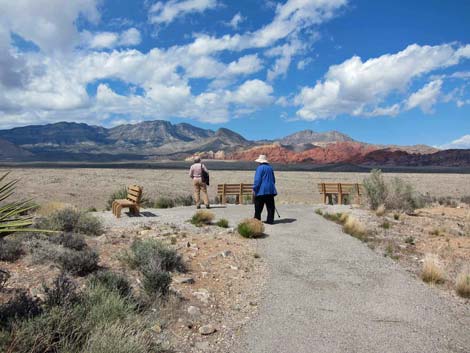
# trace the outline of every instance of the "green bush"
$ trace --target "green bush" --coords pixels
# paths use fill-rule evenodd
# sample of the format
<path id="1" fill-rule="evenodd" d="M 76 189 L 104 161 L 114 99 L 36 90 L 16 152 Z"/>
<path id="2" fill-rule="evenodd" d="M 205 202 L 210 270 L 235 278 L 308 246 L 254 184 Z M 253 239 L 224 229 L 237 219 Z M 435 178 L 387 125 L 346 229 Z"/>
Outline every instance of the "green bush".
<path id="1" fill-rule="evenodd" d="M 223 219 L 218 220 L 216 223 L 217 226 L 223 228 L 227 228 L 229 227 L 229 223 L 227 219 L 221 218 Z"/>
<path id="2" fill-rule="evenodd" d="M 103 227 L 101 221 L 96 217 L 88 213 L 82 213 L 79 218 L 75 229 L 76 232 L 88 235 L 101 235 L 103 231 Z"/>
<path id="3" fill-rule="evenodd" d="M 109 290 L 115 291 L 125 298 L 131 295 L 131 287 L 129 282 L 126 277 L 120 274 L 110 271 L 99 271 L 90 278 L 90 282 L 92 286 L 102 285 Z"/>
<path id="4" fill-rule="evenodd" d="M 384 178 L 380 170 L 372 170 L 370 176 L 364 179 L 363 183 L 367 200 L 371 209 L 376 210 L 379 206 L 384 205 L 387 210 L 397 210 L 410 212 L 417 208 L 422 208 L 425 204 L 425 197 L 417 193 L 410 184 L 406 183 L 401 178 L 395 178 L 387 183 Z"/>
<path id="5" fill-rule="evenodd" d="M 389 222 L 388 221 L 384 221 L 380 226 L 382 226 L 380 227 L 386 230 L 390 229 L 391 226 Z"/>
<path id="6" fill-rule="evenodd" d="M 200 210 L 195 213 L 192 217 L 190 221 L 193 225 L 200 227 L 200 226 L 207 225 L 211 224 L 215 216 L 213 213 L 205 210 Z"/>
<path id="7" fill-rule="evenodd" d="M 91 334 L 82 352 L 91 353 L 154 353 L 163 352 L 157 343 L 148 338 L 148 334 L 141 330 L 137 330 L 133 325 L 121 323 L 116 323 L 112 324 L 106 324 L 100 327 Z"/>
<path id="8" fill-rule="evenodd" d="M 154 204 L 154 207 L 157 208 L 165 209 L 167 208 L 171 208 L 175 207 L 175 200 L 168 197 L 160 197 L 158 198 L 157 198 Z"/>
<path id="9" fill-rule="evenodd" d="M 244 237 L 247 238 L 255 238 L 263 235 L 264 233 L 264 224 L 260 221 L 256 219 L 246 219 L 240 223 L 239 224 L 237 228 L 239 234 Z"/>
<path id="10" fill-rule="evenodd" d="M 75 250 L 80 251 L 87 248 L 87 244 L 83 235 L 79 234 L 69 233 L 64 233 L 57 235 L 49 235 L 48 240 L 55 244 L 62 245 L 63 247 Z"/>
<path id="11" fill-rule="evenodd" d="M 38 300 L 34 299 L 25 292 L 22 291 L 6 303 L 0 305 L 0 328 L 6 329 L 10 329 L 14 322 L 18 320 L 23 320 L 31 318 L 41 313 L 41 309 Z"/>
<path id="12" fill-rule="evenodd" d="M 67 232 L 74 232 L 89 235 L 98 235 L 102 233 L 102 225 L 100 220 L 94 216 L 77 210 L 72 208 L 64 208 L 53 213 L 49 216 L 41 219 L 37 222 L 36 227 L 42 229 Z"/>
<path id="13" fill-rule="evenodd" d="M 0 261 L 13 262 L 19 259 L 24 253 L 22 243 L 18 239 L 0 238 Z"/>
<path id="14" fill-rule="evenodd" d="M 72 305 L 76 303 L 80 300 L 80 296 L 77 292 L 77 286 L 65 273 L 61 273 L 54 281 L 51 287 L 43 285 L 45 296 L 44 304 L 46 308 L 51 308 L 55 306 L 68 306 Z"/>
<path id="15" fill-rule="evenodd" d="M 375 169 L 371 171 L 370 176 L 363 180 L 363 184 L 366 195 L 369 205 L 371 209 L 376 210 L 381 204 L 385 204 L 385 200 L 387 199 L 388 195 L 388 188 L 386 183 L 383 177 L 381 170 Z"/>
<path id="16" fill-rule="evenodd" d="M 77 251 L 69 249 L 64 249 L 64 251 L 58 256 L 57 260 L 63 271 L 69 272 L 74 275 L 83 276 L 95 271 L 98 269 L 99 255 L 95 251 L 88 249 L 81 251 Z"/>
<path id="17" fill-rule="evenodd" d="M 171 277 L 170 273 L 165 270 L 161 262 L 157 258 L 153 258 L 141 268 L 143 279 L 142 284 L 145 291 L 150 297 L 157 296 L 164 296 L 169 293 L 169 289 L 171 282 Z"/>
<path id="18" fill-rule="evenodd" d="M 193 205 L 193 197 L 190 195 L 186 195 L 188 196 L 177 196 L 175 199 L 175 205 L 178 206 L 189 206 Z"/>
<path id="19" fill-rule="evenodd" d="M 182 260 L 182 257 L 174 250 L 168 247 L 160 241 L 153 239 L 147 239 L 143 240 L 137 239 L 131 244 L 131 254 L 129 258 L 130 265 L 134 267 L 142 270 L 144 266 L 154 260 L 158 260 L 160 263 L 163 271 L 171 271 L 186 272 L 186 268 Z"/>

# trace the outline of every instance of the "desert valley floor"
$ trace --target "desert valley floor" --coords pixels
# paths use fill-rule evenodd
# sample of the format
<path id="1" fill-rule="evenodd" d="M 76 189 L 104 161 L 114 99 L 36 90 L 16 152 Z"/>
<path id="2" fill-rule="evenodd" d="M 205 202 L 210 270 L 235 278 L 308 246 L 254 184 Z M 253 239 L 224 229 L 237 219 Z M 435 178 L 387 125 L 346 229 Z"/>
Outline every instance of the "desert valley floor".
<path id="1" fill-rule="evenodd" d="M 153 199 L 160 196 L 186 196 L 192 193 L 191 183 L 186 170 L 89 169 L 81 168 L 59 169 L 22 168 L 0 169 L 0 174 L 11 170 L 11 178 L 20 179 L 17 194 L 20 198 L 32 199 L 41 204 L 52 201 L 69 203 L 83 209 L 92 208 L 103 209 L 109 196 L 118 189 L 129 184 L 137 184 L 143 186 L 145 196 Z M 276 172 L 278 194 L 277 203 L 286 203 L 315 204 L 320 202 L 320 197 L 316 184 L 322 182 L 348 182 L 359 183 L 369 174 L 363 173 L 303 172 Z M 470 175 L 462 174 L 386 173 L 385 178 L 399 177 L 413 185 L 417 191 L 439 197 L 458 197 L 470 195 Z M 214 198 L 217 184 L 222 183 L 252 183 L 254 172 L 246 171 L 212 171 L 209 192 L 210 198 Z"/>

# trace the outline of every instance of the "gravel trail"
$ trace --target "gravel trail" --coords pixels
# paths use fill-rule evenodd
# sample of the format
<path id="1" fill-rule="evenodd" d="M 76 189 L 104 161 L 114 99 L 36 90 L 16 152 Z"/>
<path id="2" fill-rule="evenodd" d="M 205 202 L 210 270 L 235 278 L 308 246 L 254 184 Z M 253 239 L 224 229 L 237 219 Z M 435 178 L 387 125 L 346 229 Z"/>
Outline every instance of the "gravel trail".
<path id="1" fill-rule="evenodd" d="M 282 218 L 277 225 L 266 226 L 267 238 L 257 240 L 258 251 L 270 267 L 270 274 L 257 317 L 251 320 L 240 333 L 239 344 L 233 351 L 239 353 L 248 353 L 377 352 L 453 352 L 470 353 L 470 308 L 445 296 L 405 271 L 391 259 L 379 256 L 358 240 L 343 233 L 340 227 L 314 214 L 314 207 L 285 205 L 279 207 Z M 194 208 L 176 208 L 169 210 L 149 210 L 157 217 L 124 218 L 118 222 L 143 223 L 142 219 L 160 222 L 185 222 L 194 212 Z M 252 206 L 229 206 L 225 208 L 213 208 L 217 218 L 225 217 L 233 224 L 244 218 L 252 215 Z"/>

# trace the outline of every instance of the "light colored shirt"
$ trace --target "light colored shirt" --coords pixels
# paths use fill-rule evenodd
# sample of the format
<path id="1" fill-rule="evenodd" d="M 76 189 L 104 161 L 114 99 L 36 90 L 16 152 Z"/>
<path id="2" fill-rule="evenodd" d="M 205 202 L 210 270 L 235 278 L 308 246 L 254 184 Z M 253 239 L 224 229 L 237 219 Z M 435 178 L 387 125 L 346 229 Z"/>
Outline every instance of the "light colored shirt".
<path id="1" fill-rule="evenodd" d="M 206 171 L 208 174 L 208 168 L 207 170 L 206 166 L 201 163 L 194 163 L 190 168 L 189 174 L 190 178 L 195 179 L 201 179 L 202 175 L 202 170 Z"/>

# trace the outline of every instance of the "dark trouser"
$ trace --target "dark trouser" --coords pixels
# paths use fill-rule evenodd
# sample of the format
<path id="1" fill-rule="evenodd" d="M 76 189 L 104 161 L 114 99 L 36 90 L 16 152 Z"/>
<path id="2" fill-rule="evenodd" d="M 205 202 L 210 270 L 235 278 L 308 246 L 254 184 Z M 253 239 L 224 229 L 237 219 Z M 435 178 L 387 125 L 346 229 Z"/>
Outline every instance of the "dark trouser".
<path id="1" fill-rule="evenodd" d="M 261 220 L 261 214 L 263 210 L 265 204 L 266 204 L 267 212 L 267 218 L 266 222 L 270 224 L 274 223 L 275 206 L 274 195 L 263 195 L 259 196 L 256 196 L 254 201 L 255 205 L 255 214 L 254 218 Z"/>

